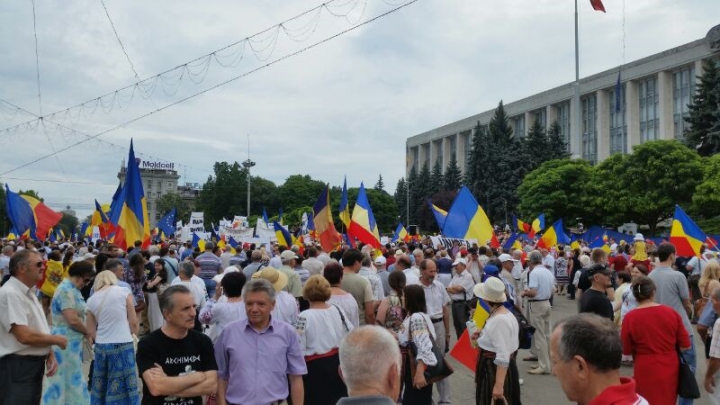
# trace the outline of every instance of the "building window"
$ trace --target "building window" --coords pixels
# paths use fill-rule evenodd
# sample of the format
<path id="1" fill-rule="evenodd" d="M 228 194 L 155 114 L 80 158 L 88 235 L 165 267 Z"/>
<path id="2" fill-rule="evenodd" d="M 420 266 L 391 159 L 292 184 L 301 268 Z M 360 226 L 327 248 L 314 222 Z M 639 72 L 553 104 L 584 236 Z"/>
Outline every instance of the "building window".
<path id="1" fill-rule="evenodd" d="M 514 127 L 514 134 L 519 138 L 524 138 L 525 136 L 525 116 L 523 115 L 519 115 L 513 119 Z"/>
<path id="2" fill-rule="evenodd" d="M 440 167 L 444 167 L 444 140 L 442 139 L 438 141 L 436 141 L 434 146 L 436 151 L 436 162 L 434 163 L 439 163 Z"/>
<path id="3" fill-rule="evenodd" d="M 567 150 L 570 151 L 570 102 L 568 101 L 556 105 L 557 115 L 557 122 L 559 126 L 561 136 L 567 146 Z"/>
<path id="4" fill-rule="evenodd" d="M 536 110 L 533 114 L 533 126 L 535 121 L 537 121 L 543 129 L 547 128 L 547 112 L 545 108 L 544 108 Z"/>
<path id="5" fill-rule="evenodd" d="M 581 99 L 582 111 L 582 157 L 594 165 L 597 161 L 597 143 L 596 120 L 597 111 L 596 108 L 596 96 L 594 93 Z"/>
<path id="6" fill-rule="evenodd" d="M 620 99 L 618 104 L 618 98 L 616 94 L 616 88 L 614 88 L 609 92 L 610 124 L 610 154 L 619 153 L 627 154 L 627 135 L 626 112 L 625 84 L 622 84 L 620 94 Z"/>
<path id="7" fill-rule="evenodd" d="M 411 170 L 418 170 L 419 158 L 419 147 L 416 147 L 412 148 L 412 153 L 413 157 Z"/>
<path id="8" fill-rule="evenodd" d="M 467 166 L 470 160 L 470 156 L 472 151 L 472 141 L 473 131 L 470 131 L 463 136 L 463 140 L 465 148 L 465 169 L 467 169 Z M 475 134 L 476 136 L 479 134 Z"/>
<path id="9" fill-rule="evenodd" d="M 167 187 L 171 189 L 172 187 L 173 189 L 173 182 L 168 182 L 167 185 Z"/>
<path id="10" fill-rule="evenodd" d="M 655 78 L 650 78 L 639 82 L 639 91 L 640 139 L 641 143 L 658 139 L 659 122 L 658 111 L 658 104 L 659 98 L 657 94 L 657 82 Z"/>
<path id="11" fill-rule="evenodd" d="M 430 153 L 430 143 L 427 143 L 422 145 L 424 158 L 423 165 L 424 166 L 428 166 L 429 169 L 430 167 L 430 158 L 431 160 Z"/>
<path id="12" fill-rule="evenodd" d="M 673 107 L 674 135 L 676 139 L 683 140 L 684 134 L 689 128 L 689 123 L 685 122 L 684 118 L 689 117 L 689 106 L 692 102 L 695 91 L 695 82 L 696 82 L 694 66 L 684 68 L 673 73 Z"/>

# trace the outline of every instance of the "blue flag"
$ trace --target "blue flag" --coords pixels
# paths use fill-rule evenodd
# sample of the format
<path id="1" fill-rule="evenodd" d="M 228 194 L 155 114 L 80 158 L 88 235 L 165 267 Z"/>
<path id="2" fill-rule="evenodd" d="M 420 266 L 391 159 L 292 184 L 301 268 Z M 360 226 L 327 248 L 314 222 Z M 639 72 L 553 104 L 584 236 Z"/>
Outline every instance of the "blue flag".
<path id="1" fill-rule="evenodd" d="M 178 209 L 174 208 L 164 216 L 157 224 L 157 228 L 167 237 L 171 237 L 174 235 L 175 231 L 176 218 L 177 214 L 177 210 Z"/>

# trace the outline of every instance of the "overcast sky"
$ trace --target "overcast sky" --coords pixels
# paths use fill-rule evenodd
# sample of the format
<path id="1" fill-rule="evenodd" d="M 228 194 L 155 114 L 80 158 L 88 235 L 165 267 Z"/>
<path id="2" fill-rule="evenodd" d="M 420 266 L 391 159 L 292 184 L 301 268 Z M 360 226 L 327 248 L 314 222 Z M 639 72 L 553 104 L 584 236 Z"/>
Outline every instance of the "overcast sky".
<path id="1" fill-rule="evenodd" d="M 70 204 L 81 216 L 89 213 L 94 199 L 107 203 L 117 185 L 117 174 L 132 137 L 140 159 L 175 162 L 183 181 L 204 183 L 215 162 L 247 159 L 249 133 L 251 158 L 258 163 L 252 173 L 281 184 L 289 175 L 302 173 L 338 186 L 347 174 L 348 186 L 373 185 L 381 172 L 390 194 L 405 170 L 405 141 L 409 137 L 495 107 L 500 99 L 510 102 L 574 80 L 573 4 L 572 0 L 419 0 L 414 4 L 307 51 L 116 130 L 47 159 L 0 177 L 12 190 L 35 188 L 55 210 Z M 273 26 L 319 4 L 320 0 L 209 1 L 205 2 L 105 0 L 106 7 L 138 76 L 145 79 Z M 100 0 L 35 0 L 42 109 L 45 115 L 133 84 L 137 79 L 116 38 Z M 720 21 L 719 0 L 625 0 L 604 0 L 607 14 L 593 11 L 588 0 L 580 0 L 581 77 L 618 66 L 623 60 L 623 6 L 625 10 L 625 62 L 631 61 L 705 37 L 708 30 Z M 48 118 L 91 136 L 250 71 L 392 9 L 402 0 L 337 0 L 331 10 L 348 17 L 335 17 L 326 10 L 286 24 L 288 29 L 300 34 L 303 27 L 315 28 L 302 38 L 290 39 L 281 31 L 273 49 L 271 32 L 253 42 L 264 62 L 256 59 L 249 46 L 237 66 L 224 68 L 213 60 L 201 83 L 195 84 L 186 75 L 176 87 L 174 77 L 166 77 L 147 101 L 136 93 L 132 101 L 110 111 L 74 110 L 71 118 Z M 0 98 L 39 114 L 32 3 L 22 0 L 0 1 Z M 85 139 L 84 135 L 59 130 L 48 122 L 42 127 L 0 132 L 0 174 Z M 26 113 L 15 114 L 0 102 L 0 130 L 34 118 Z M 221 53 L 221 63 L 232 63 L 235 47 Z M 121 93 L 120 98 L 128 101 L 130 93 Z"/>

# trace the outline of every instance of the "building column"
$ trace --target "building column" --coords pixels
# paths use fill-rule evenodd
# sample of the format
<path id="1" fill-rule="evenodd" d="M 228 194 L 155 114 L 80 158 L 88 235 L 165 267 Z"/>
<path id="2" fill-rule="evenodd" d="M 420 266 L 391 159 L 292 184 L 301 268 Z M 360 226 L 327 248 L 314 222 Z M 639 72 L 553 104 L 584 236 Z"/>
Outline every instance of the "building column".
<path id="1" fill-rule="evenodd" d="M 552 105 L 548 105 L 546 108 L 546 132 L 550 127 L 557 119 L 557 110 L 556 106 Z"/>
<path id="2" fill-rule="evenodd" d="M 700 83 L 700 81 L 698 77 L 703 75 L 704 71 L 703 60 L 701 59 L 696 61 L 695 62 L 695 75 L 696 85 Z"/>
<path id="3" fill-rule="evenodd" d="M 640 145 L 639 102 L 638 84 L 635 80 L 626 81 L 626 112 L 627 134 L 627 150 L 628 154 L 632 153 L 634 146 Z"/>
<path id="4" fill-rule="evenodd" d="M 416 168 L 417 168 L 417 172 L 418 174 L 424 164 L 426 159 L 425 144 L 421 144 L 417 146 L 419 150 L 418 156 L 419 156 Z"/>
<path id="5" fill-rule="evenodd" d="M 471 135 L 471 131 L 464 133 L 457 133 L 457 149 L 456 155 L 458 167 L 459 167 L 463 175 L 465 174 L 467 161 L 466 158 L 467 151 L 465 147 L 465 139 Z"/>
<path id="6" fill-rule="evenodd" d="M 531 112 L 525 112 L 524 117 L 525 124 L 524 127 L 524 137 L 527 137 L 529 133 L 531 127 L 534 123 L 534 114 Z"/>
<path id="7" fill-rule="evenodd" d="M 569 139 L 571 155 L 572 158 L 582 158 L 582 120 L 581 99 L 573 97 L 570 102 L 570 133 L 568 139 Z"/>
<path id="8" fill-rule="evenodd" d="M 673 105 L 673 90 L 672 73 L 665 71 L 659 71 L 657 78 L 657 95 L 659 98 L 658 102 L 659 126 L 658 131 L 659 129 L 658 139 L 667 140 L 674 139 Z"/>
<path id="9" fill-rule="evenodd" d="M 600 90 L 596 92 L 596 99 L 597 117 L 596 122 L 597 144 L 597 162 L 600 162 L 606 159 L 610 154 L 610 117 L 609 94 L 608 90 Z"/>
<path id="10" fill-rule="evenodd" d="M 458 134 L 454 134 L 443 138 L 443 172 L 448 167 L 451 160 L 451 141 L 454 137 L 457 145 Z"/>

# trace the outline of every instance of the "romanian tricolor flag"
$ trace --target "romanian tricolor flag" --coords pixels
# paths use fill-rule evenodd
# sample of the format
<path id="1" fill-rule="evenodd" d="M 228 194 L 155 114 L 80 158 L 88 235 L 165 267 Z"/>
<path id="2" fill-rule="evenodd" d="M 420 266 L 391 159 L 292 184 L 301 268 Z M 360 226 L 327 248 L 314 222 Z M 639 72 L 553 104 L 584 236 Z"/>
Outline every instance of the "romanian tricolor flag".
<path id="1" fill-rule="evenodd" d="M 545 227 L 545 218 L 544 214 L 540 214 L 532 223 L 531 225 L 531 229 L 528 233 L 529 238 L 534 238 L 534 237 L 537 233 L 542 231 Z"/>
<path id="2" fill-rule="evenodd" d="M 100 232 L 100 236 L 103 240 L 109 238 L 110 234 L 116 231 L 116 230 L 111 221 L 109 216 L 105 213 L 109 210 L 103 208 L 107 206 L 101 206 L 95 199 L 95 210 L 92 215 L 90 225 L 92 227 L 97 226 Z"/>
<path id="3" fill-rule="evenodd" d="M 433 204 L 429 198 L 427 202 L 435 218 L 439 228 L 442 232 L 445 222 L 445 220 L 448 214 L 446 211 Z"/>
<path id="4" fill-rule="evenodd" d="M 538 241 L 537 246 L 539 248 L 544 248 L 549 249 L 559 244 L 563 244 L 565 245 L 569 244 L 571 240 L 564 232 L 562 219 L 558 219 L 551 227 L 546 230 L 540 240 Z"/>
<path id="5" fill-rule="evenodd" d="M 670 241 L 676 248 L 676 252 L 677 256 L 683 256 L 687 257 L 700 255 L 700 249 L 704 243 L 714 244 L 714 243 L 680 207 L 676 205 L 670 233 Z"/>
<path id="6" fill-rule="evenodd" d="M 521 232 L 523 233 L 530 234 L 531 232 L 531 225 L 523 221 L 518 219 L 514 214 L 512 217 L 513 225 L 515 228 L 517 232 Z"/>
<path id="7" fill-rule="evenodd" d="M 54 211 L 37 199 L 27 195 L 20 195 L 11 191 L 6 183 L 6 209 L 8 217 L 13 225 L 13 229 L 17 230 L 17 234 L 22 235 L 28 232 L 31 237 L 40 240 L 44 240 L 52 228 L 57 225 L 62 217 L 62 214 Z"/>
<path id="8" fill-rule="evenodd" d="M 591 5 L 594 10 L 596 11 L 600 11 L 604 13 L 606 12 L 605 8 L 602 2 L 602 0 L 590 0 Z"/>
<path id="9" fill-rule="evenodd" d="M 407 242 L 410 240 L 410 237 L 402 223 L 399 223 L 395 231 L 395 233 L 392 239 L 392 242 L 396 242 L 400 240 Z"/>
<path id="10" fill-rule="evenodd" d="M 120 213 L 117 225 L 118 230 L 115 236 L 114 243 L 125 250 L 132 248 L 135 241 L 141 241 L 143 250 L 149 247 L 151 241 L 150 234 L 149 219 L 147 209 L 147 202 L 145 198 L 142 181 L 137 161 L 135 157 L 132 139 L 129 154 L 126 180 L 121 193 L 121 198 Z"/>
<path id="11" fill-rule="evenodd" d="M 293 240 L 292 236 L 287 229 L 276 221 L 273 221 L 273 225 L 275 233 L 279 246 L 291 247 L 293 244 Z"/>
<path id="12" fill-rule="evenodd" d="M 348 193 L 347 188 L 346 177 L 344 180 L 343 187 L 339 209 L 339 217 L 342 222 L 346 228 L 350 227 L 351 218 L 350 213 L 348 201 Z"/>
<path id="13" fill-rule="evenodd" d="M 351 222 L 348 228 L 348 232 L 351 238 L 356 238 L 361 242 L 367 244 L 379 249 L 382 247 L 380 240 L 379 232 L 363 183 L 361 183 L 360 189 L 358 195 L 353 211 Z"/>
<path id="14" fill-rule="evenodd" d="M 607 239 L 607 234 L 602 234 L 604 235 L 599 236 L 587 246 L 592 249 L 599 248 L 606 252 L 607 254 L 611 253 L 611 249 L 607 242 L 608 238 Z"/>
<path id="15" fill-rule="evenodd" d="M 468 188 L 463 186 L 453 203 L 446 217 L 443 229 L 443 234 L 447 237 L 465 239 L 473 239 L 477 240 L 479 245 L 492 244 L 499 246 L 491 225 L 489 219 Z"/>
<path id="16" fill-rule="evenodd" d="M 206 243 L 204 239 L 200 238 L 197 234 L 193 232 L 192 243 L 192 247 L 198 247 L 202 253 L 203 252 L 205 251 L 205 245 Z"/>
<path id="17" fill-rule="evenodd" d="M 330 207 L 330 203 L 329 186 L 326 186 L 326 189 L 321 193 L 313 207 L 313 221 L 316 235 L 319 240 L 322 247 L 326 252 L 330 252 L 336 249 L 341 244 L 342 238 L 335 228 Z"/>
<path id="18" fill-rule="evenodd" d="M 505 241 L 503 245 L 503 249 L 522 249 L 522 245 L 520 241 L 518 240 L 520 235 L 517 233 L 512 233 L 510 237 Z"/>
<path id="19" fill-rule="evenodd" d="M 265 223 L 268 228 L 270 223 L 269 221 L 269 218 L 266 210 L 264 206 L 263 208 L 263 213 L 262 211 L 263 220 Z"/>
<path id="20" fill-rule="evenodd" d="M 462 364 L 472 371 L 476 370 L 478 351 L 479 350 L 472 347 L 468 330 L 466 329 L 460 337 L 450 352 L 450 355 Z M 473 320 L 478 330 L 482 330 L 490 314 L 490 309 L 486 303 L 483 300 L 479 300 L 473 315 Z"/>

